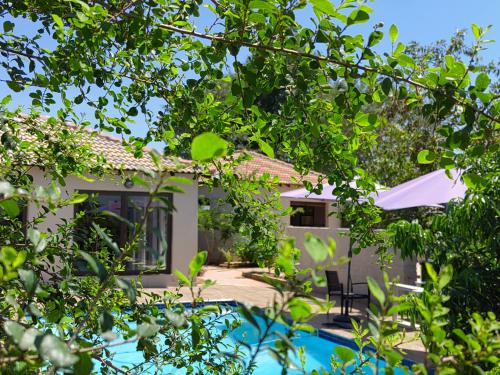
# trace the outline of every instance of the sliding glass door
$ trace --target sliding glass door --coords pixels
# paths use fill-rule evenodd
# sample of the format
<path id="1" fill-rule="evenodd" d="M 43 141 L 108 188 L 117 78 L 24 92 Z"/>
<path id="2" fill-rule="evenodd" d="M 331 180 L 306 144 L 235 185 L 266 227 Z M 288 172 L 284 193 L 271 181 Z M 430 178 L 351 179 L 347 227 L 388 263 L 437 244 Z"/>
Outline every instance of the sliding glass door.
<path id="1" fill-rule="evenodd" d="M 90 196 L 87 201 L 75 207 L 75 214 L 83 215 L 78 222 L 77 228 L 75 232 L 75 241 L 82 246 L 86 243 L 85 239 L 95 237 L 95 230 L 91 223 L 99 225 L 120 247 L 132 245 L 130 255 L 122 265 L 126 274 L 136 274 L 143 271 L 170 273 L 170 265 L 171 253 L 170 246 L 172 238 L 171 227 L 171 195 L 162 195 L 160 200 L 151 200 L 149 195 L 142 193 L 91 191 L 84 191 Z M 82 250 L 93 252 L 100 251 L 96 248 L 82 248 Z M 83 265 L 77 262 L 77 267 L 81 272 Z M 119 218 L 125 218 L 129 224 Z M 116 256 L 114 253 L 108 256 Z"/>

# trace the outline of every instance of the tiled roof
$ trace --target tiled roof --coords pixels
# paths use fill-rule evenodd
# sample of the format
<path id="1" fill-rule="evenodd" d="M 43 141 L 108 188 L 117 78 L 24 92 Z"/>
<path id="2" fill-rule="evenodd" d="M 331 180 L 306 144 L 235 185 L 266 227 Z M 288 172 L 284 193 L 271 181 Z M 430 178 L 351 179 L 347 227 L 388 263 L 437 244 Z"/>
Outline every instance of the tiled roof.
<path id="1" fill-rule="evenodd" d="M 128 151 L 125 147 L 122 139 L 111 135 L 85 128 L 82 134 L 82 142 L 88 142 L 91 148 L 94 153 L 103 157 L 110 166 L 115 169 L 120 169 L 134 171 L 147 169 L 152 170 L 157 169 L 154 164 L 150 155 L 151 149 L 147 148 L 143 148 L 143 155 L 137 159 L 132 152 Z M 163 166 L 167 168 L 171 168 L 179 173 L 195 173 L 191 161 L 179 158 L 175 159 L 163 157 Z M 33 141 L 37 140 L 36 136 L 21 128 L 21 137 L 26 140 Z M 77 129 L 76 125 L 69 122 L 65 124 L 72 129 Z M 40 115 L 40 121 L 46 121 L 47 117 Z M 23 122 L 22 117 L 18 121 Z"/>
<path id="2" fill-rule="evenodd" d="M 154 164 L 150 155 L 151 149 L 147 148 L 142 149 L 144 152 L 142 157 L 137 158 L 129 151 L 127 151 L 121 139 L 111 135 L 102 133 L 96 133 L 89 141 L 91 147 L 94 152 L 102 155 L 110 165 L 117 169 L 122 168 L 126 170 L 135 170 L 148 169 L 152 170 L 156 169 Z M 178 164 L 171 158 L 163 157 L 163 166 L 177 171 L 181 173 L 194 173 L 193 167 L 191 165 L 191 161 L 183 159 L 178 159 Z M 178 165 L 180 162 L 181 166 Z"/>
<path id="3" fill-rule="evenodd" d="M 292 164 L 277 159 L 273 159 L 254 151 L 240 151 L 236 154 L 246 153 L 253 159 L 243 161 L 236 167 L 235 172 L 242 176 L 248 176 L 253 175 L 259 177 L 266 173 L 274 177 L 278 177 L 280 185 L 295 185 L 299 186 L 303 185 L 303 181 L 306 180 L 316 184 L 321 175 L 314 171 L 309 173 L 308 175 L 302 176 L 295 170 Z"/>

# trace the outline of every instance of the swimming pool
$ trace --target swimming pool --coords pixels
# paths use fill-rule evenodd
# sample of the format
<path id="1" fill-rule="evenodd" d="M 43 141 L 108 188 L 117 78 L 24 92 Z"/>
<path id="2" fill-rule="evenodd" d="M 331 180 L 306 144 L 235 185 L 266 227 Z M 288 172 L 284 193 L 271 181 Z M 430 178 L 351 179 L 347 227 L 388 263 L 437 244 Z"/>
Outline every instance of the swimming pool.
<path id="1" fill-rule="evenodd" d="M 261 329 L 257 328 L 238 314 L 235 302 L 224 303 L 225 314 L 211 322 L 211 329 L 214 333 L 227 331 L 228 335 L 223 339 L 224 351 L 229 352 L 233 348 L 238 346 L 246 360 L 255 349 L 264 326 L 264 322 L 261 318 L 256 319 Z M 304 347 L 305 368 L 307 372 L 323 370 L 331 374 L 330 358 L 337 346 L 347 346 L 357 352 L 354 341 L 320 330 L 314 334 L 303 331 L 298 331 L 291 340 L 295 347 Z M 269 349 L 274 347 L 281 334 L 287 334 L 287 326 L 278 323 L 274 323 L 263 343 L 262 349 L 255 358 L 256 367 L 252 374 L 259 375 L 267 375 L 280 374 L 282 368 L 270 353 Z M 113 348 L 112 360 L 115 365 L 130 369 L 137 365 L 146 362 L 141 352 L 136 350 L 137 343 L 130 343 Z M 136 373 L 147 374 L 186 374 L 187 370 L 173 366 L 165 366 L 159 370 L 153 364 L 144 366 Z M 227 328 L 235 320 L 239 321 L 241 325 L 234 329 Z M 291 360 L 298 365 L 300 361 L 297 354 L 291 354 Z M 363 367 L 364 374 L 375 374 L 369 366 Z M 303 374 L 301 370 L 288 370 L 287 374 Z M 380 374 L 384 373 L 384 361 L 379 361 Z M 395 369 L 394 374 L 398 375 L 408 373 L 401 369 Z M 355 367 L 351 366 L 346 369 L 348 374 Z M 411 361 L 405 361 L 404 365 L 411 365 Z M 129 327 L 136 328 L 132 322 Z M 242 347 L 237 343 L 246 343 Z M 96 363 L 97 370 L 101 366 Z"/>

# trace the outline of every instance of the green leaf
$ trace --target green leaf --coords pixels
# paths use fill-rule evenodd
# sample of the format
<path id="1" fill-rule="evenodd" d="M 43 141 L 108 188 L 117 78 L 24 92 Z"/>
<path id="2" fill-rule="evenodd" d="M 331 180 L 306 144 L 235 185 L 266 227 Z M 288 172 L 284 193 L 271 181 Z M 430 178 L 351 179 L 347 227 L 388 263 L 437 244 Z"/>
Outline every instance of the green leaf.
<path id="1" fill-rule="evenodd" d="M 174 271 L 177 277 L 181 283 L 182 284 L 187 285 L 191 285 L 191 282 L 188 277 L 181 272 L 181 271 L 176 269 L 175 271 Z"/>
<path id="2" fill-rule="evenodd" d="M 453 274 L 453 267 L 450 265 L 445 265 L 441 270 L 439 274 L 438 285 L 440 290 L 441 289 L 442 289 L 448 285 L 452 278 Z"/>
<path id="3" fill-rule="evenodd" d="M 35 303 L 31 303 L 28 305 L 28 309 L 32 315 L 37 317 L 39 318 L 43 316 L 43 314 L 40 310 L 36 305 Z"/>
<path id="4" fill-rule="evenodd" d="M 298 323 L 300 324 L 295 324 L 295 328 L 298 330 L 313 334 L 316 333 L 316 328 L 313 326 L 309 324 L 303 323 Z"/>
<path id="5" fill-rule="evenodd" d="M 136 302 L 137 292 L 135 287 L 130 280 L 122 279 L 117 277 L 116 281 L 116 285 L 124 291 L 131 304 L 133 304 Z"/>
<path id="6" fill-rule="evenodd" d="M 84 96 L 83 95 L 79 95 L 75 97 L 74 100 L 75 104 L 81 104 L 83 102 L 84 98 Z"/>
<path id="7" fill-rule="evenodd" d="M 399 42 L 397 45 L 395 50 L 394 51 L 394 56 L 399 56 L 405 51 L 406 47 L 403 43 Z"/>
<path id="8" fill-rule="evenodd" d="M 436 159 L 437 155 L 433 152 L 428 150 L 423 150 L 419 152 L 417 156 L 417 160 L 419 164 L 429 164 L 433 163 Z"/>
<path id="9" fill-rule="evenodd" d="M 58 27 L 62 29 L 64 28 L 64 24 L 62 20 L 58 15 L 54 14 L 52 14 L 52 17 L 54 21 L 58 26 Z"/>
<path id="10" fill-rule="evenodd" d="M 388 350 L 384 353 L 387 359 L 387 362 L 392 366 L 396 366 L 400 363 L 403 358 L 403 357 L 400 353 L 395 350 Z"/>
<path id="11" fill-rule="evenodd" d="M 405 311 L 411 310 L 413 307 L 413 305 L 409 303 L 401 303 L 399 304 L 394 305 L 388 310 L 387 315 L 387 316 L 391 316 Z"/>
<path id="12" fill-rule="evenodd" d="M 84 375 L 91 374 L 92 372 L 93 367 L 93 363 L 89 354 L 85 353 L 82 353 L 77 356 L 79 356 L 79 360 L 78 361 L 74 366 L 73 370 L 75 375 Z"/>
<path id="13" fill-rule="evenodd" d="M 130 179 L 134 185 L 140 186 L 149 187 L 149 185 L 147 181 L 142 178 L 142 177 L 138 175 L 133 175 L 135 176 L 130 177 Z"/>
<path id="14" fill-rule="evenodd" d="M 200 342 L 200 333 L 199 328 L 197 324 L 197 322 L 192 322 L 191 336 L 192 344 L 193 348 L 197 348 Z"/>
<path id="15" fill-rule="evenodd" d="M 16 201 L 13 199 L 10 199 L 6 200 L 0 201 L 0 205 L 8 216 L 11 218 L 15 218 L 20 214 L 20 210 L 18 206 Z"/>
<path id="16" fill-rule="evenodd" d="M 143 323 L 138 326 L 137 333 L 137 335 L 142 338 L 145 337 L 150 337 L 156 335 L 160 328 L 159 324 Z"/>
<path id="17" fill-rule="evenodd" d="M 380 42 L 383 38 L 383 32 L 377 30 L 372 32 L 369 37 L 368 46 L 370 47 L 374 46 Z"/>
<path id="18" fill-rule="evenodd" d="M 352 361 L 354 360 L 356 356 L 353 350 L 347 347 L 338 345 L 334 349 L 335 353 L 343 363 L 347 363 Z"/>
<path id="19" fill-rule="evenodd" d="M 369 15 L 366 11 L 359 9 L 358 10 L 354 10 L 349 16 L 347 21 L 347 25 L 350 25 L 364 23 L 368 21 L 369 19 Z"/>
<path id="20" fill-rule="evenodd" d="M 397 41 L 398 33 L 398 29 L 396 25 L 392 24 L 390 27 L 389 32 L 390 39 L 392 43 L 395 43 L 396 39 Z"/>
<path id="21" fill-rule="evenodd" d="M 487 185 L 488 181 L 484 178 L 476 174 L 472 173 L 466 173 L 462 175 L 462 179 L 467 187 L 472 190 L 482 190 Z"/>
<path id="22" fill-rule="evenodd" d="M 4 261 L 7 265 L 12 265 L 16 259 L 17 255 L 18 255 L 16 250 L 13 247 L 9 246 L 2 246 L 0 254 L 1 254 L 1 258 L 0 259 Z"/>
<path id="23" fill-rule="evenodd" d="M 310 233 L 306 233 L 305 237 L 304 246 L 305 249 L 315 263 L 319 263 L 324 262 L 327 258 L 329 253 L 329 249 L 322 239 L 313 235 Z"/>
<path id="24" fill-rule="evenodd" d="M 404 67 L 411 67 L 411 68 L 415 67 L 415 62 L 413 58 L 408 55 L 404 54 L 400 54 L 402 55 L 398 55 L 397 59 L 399 64 Z"/>
<path id="25" fill-rule="evenodd" d="M 480 40 L 482 32 L 481 33 L 481 28 L 476 24 L 472 24 L 472 31 L 474 36 L 476 40 Z"/>
<path id="26" fill-rule="evenodd" d="M 95 229 L 100 238 L 104 240 L 108 247 L 113 251 L 115 255 L 119 256 L 121 253 L 121 251 L 117 243 L 112 240 L 109 236 L 101 227 L 94 223 L 92 223 L 93 228 Z"/>
<path id="27" fill-rule="evenodd" d="M 15 24 L 10 21 L 5 21 L 3 24 L 3 29 L 5 33 L 11 32 L 14 29 L 15 25 Z"/>
<path id="28" fill-rule="evenodd" d="M 35 274 L 32 270 L 19 269 L 18 272 L 19 276 L 23 283 L 26 289 L 29 294 L 33 294 L 35 291 L 37 286 L 38 280 Z"/>
<path id="29" fill-rule="evenodd" d="M 76 193 L 75 195 L 74 193 L 69 202 L 69 204 L 77 204 L 82 203 L 88 199 L 88 194 L 86 194 Z"/>
<path id="30" fill-rule="evenodd" d="M 428 263 L 425 263 L 425 265 L 427 273 L 433 282 L 436 282 L 437 279 L 437 275 L 432 264 Z"/>
<path id="31" fill-rule="evenodd" d="M 93 273 L 99 277 L 100 281 L 104 281 L 105 280 L 107 276 L 107 272 L 105 268 L 101 262 L 88 253 L 80 250 L 79 255 L 86 261 L 90 268 Z"/>
<path id="32" fill-rule="evenodd" d="M 199 273 L 200 272 L 202 267 L 205 263 L 207 258 L 208 252 L 206 251 L 201 251 L 196 254 L 196 255 L 191 261 L 189 265 L 190 273 L 191 277 L 196 277 Z"/>
<path id="33" fill-rule="evenodd" d="M 483 91 L 490 85 L 491 81 L 490 77 L 485 73 L 483 72 L 476 77 L 475 84 L 476 89 L 480 91 Z"/>
<path id="34" fill-rule="evenodd" d="M 355 118 L 355 122 L 360 126 L 364 127 L 368 127 L 373 126 L 377 124 L 377 115 L 375 114 L 370 114 L 362 112 L 357 112 Z"/>
<path id="35" fill-rule="evenodd" d="M 20 324 L 16 322 L 12 321 L 6 321 L 4 324 L 4 330 L 7 335 L 11 337 L 14 342 L 14 343 L 19 344 L 25 331 L 25 328 Z"/>
<path id="36" fill-rule="evenodd" d="M 112 330 L 114 323 L 114 319 L 112 314 L 105 310 L 100 313 L 98 321 L 99 321 L 100 332 L 106 332 Z"/>
<path id="37" fill-rule="evenodd" d="M 24 264 L 25 261 L 27 257 L 27 252 L 24 250 L 20 250 L 22 251 L 18 252 L 16 257 L 12 263 L 12 266 L 14 269 L 19 267 Z"/>
<path id="38" fill-rule="evenodd" d="M 273 148 L 266 142 L 260 139 L 259 138 L 258 143 L 260 148 L 268 157 L 273 158 L 275 157 L 275 154 Z"/>
<path id="39" fill-rule="evenodd" d="M 238 306 L 238 312 L 252 325 L 260 332 L 261 328 L 254 316 L 250 310 L 246 305 L 242 304 Z"/>
<path id="40" fill-rule="evenodd" d="M 214 133 L 206 132 L 194 138 L 192 143 L 191 150 L 192 159 L 198 161 L 207 161 L 211 160 L 215 158 L 224 156 L 227 152 L 228 143 Z"/>
<path id="41" fill-rule="evenodd" d="M 8 95 L 4 97 L 0 102 L 1 105 L 6 106 L 12 101 L 12 96 L 10 95 Z M 2 181 L 1 183 L 3 184 L 7 182 Z M 1 188 L 0 191 L 2 190 Z"/>
<path id="42" fill-rule="evenodd" d="M 294 263 L 294 259 L 291 257 L 284 254 L 280 254 L 276 259 L 275 263 L 276 265 L 280 270 L 282 272 L 287 276 L 291 276 L 294 272 L 295 268 Z"/>
<path id="43" fill-rule="evenodd" d="M 161 167 L 162 161 L 161 156 L 157 150 L 154 149 L 149 152 L 151 159 L 155 166 L 158 170 L 162 168 Z"/>
<path id="44" fill-rule="evenodd" d="M 330 0 L 310 0 L 310 2 L 315 10 L 316 10 L 324 14 L 331 16 L 336 16 L 337 12 L 333 4 L 332 4 Z"/>
<path id="45" fill-rule="evenodd" d="M 381 84 L 382 90 L 384 93 L 384 94 L 388 96 L 390 93 L 392 89 L 392 82 L 390 78 L 386 77 L 382 82 Z"/>
<path id="46" fill-rule="evenodd" d="M 251 9 L 259 9 L 271 11 L 276 11 L 276 9 L 273 5 L 273 4 L 267 1 L 259 0 L 252 0 L 251 2 L 250 0 L 249 7 Z"/>
<path id="47" fill-rule="evenodd" d="M 127 112 L 128 115 L 134 117 L 138 115 L 138 111 L 137 107 L 131 107 Z"/>
<path id="48" fill-rule="evenodd" d="M 307 318 L 310 317 L 310 316 L 312 312 L 312 308 L 308 303 L 301 299 L 297 298 L 292 298 L 294 299 L 290 300 L 288 305 L 292 319 L 296 321 L 302 320 Z"/>
<path id="49" fill-rule="evenodd" d="M 47 244 L 47 239 L 45 238 L 45 234 L 42 235 L 38 230 L 31 228 L 29 228 L 27 234 L 28 238 L 33 245 L 34 245 L 35 249 L 36 252 L 40 252 L 44 250 Z"/>
<path id="50" fill-rule="evenodd" d="M 384 293 L 378 284 L 376 280 L 369 276 L 368 275 L 367 280 L 369 289 L 371 293 L 379 302 L 382 306 L 385 302 L 385 295 Z"/>
<path id="51" fill-rule="evenodd" d="M 41 357 L 51 362 L 57 367 L 66 367 L 71 366 L 76 363 L 79 359 L 79 357 L 71 353 L 69 347 L 61 339 L 51 334 L 49 334 L 44 336 L 38 346 L 39 354 L 40 352 Z"/>
<path id="52" fill-rule="evenodd" d="M 193 184 L 193 180 L 191 179 L 179 176 L 171 176 L 166 179 L 170 182 L 171 182 L 188 186 L 190 186 Z"/>
<path id="53" fill-rule="evenodd" d="M 33 328 L 28 328 L 24 333 L 19 343 L 19 348 L 24 351 L 32 351 L 36 350 L 36 342 L 37 338 L 42 336 L 41 332 Z"/>

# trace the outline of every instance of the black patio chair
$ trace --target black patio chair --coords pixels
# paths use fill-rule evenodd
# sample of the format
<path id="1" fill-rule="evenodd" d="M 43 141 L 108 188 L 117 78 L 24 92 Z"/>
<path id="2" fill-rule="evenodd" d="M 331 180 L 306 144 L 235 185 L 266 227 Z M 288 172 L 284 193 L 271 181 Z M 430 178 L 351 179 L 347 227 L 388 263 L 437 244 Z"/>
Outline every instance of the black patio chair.
<path id="1" fill-rule="evenodd" d="M 345 310 L 346 314 L 348 311 L 352 312 L 353 304 L 354 300 L 359 300 L 366 299 L 367 301 L 367 307 L 371 306 L 370 305 L 371 299 L 371 294 L 367 282 L 361 282 L 353 283 L 351 279 L 350 286 L 350 290 L 349 292 L 345 294 L 344 298 L 346 302 Z M 355 292 L 354 290 L 354 286 L 359 286 L 361 285 L 366 285 L 366 293 L 362 292 Z"/>
<path id="2" fill-rule="evenodd" d="M 336 296 L 340 296 L 341 315 L 343 313 L 344 303 L 344 290 L 343 283 L 340 283 L 337 271 L 332 271 L 326 270 L 325 272 L 327 281 L 328 297 L 330 300 Z M 329 318 L 329 309 L 327 312 L 327 321 Z"/>

